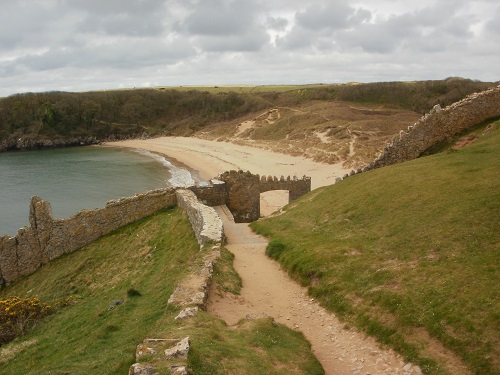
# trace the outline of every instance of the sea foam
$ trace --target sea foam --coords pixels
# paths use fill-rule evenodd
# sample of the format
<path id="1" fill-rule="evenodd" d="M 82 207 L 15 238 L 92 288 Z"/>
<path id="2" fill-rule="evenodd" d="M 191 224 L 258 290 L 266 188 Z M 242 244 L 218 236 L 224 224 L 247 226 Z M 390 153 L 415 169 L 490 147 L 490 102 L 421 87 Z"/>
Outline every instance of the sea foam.
<path id="1" fill-rule="evenodd" d="M 167 184 L 172 187 L 186 187 L 190 186 L 195 185 L 196 182 L 191 173 L 186 169 L 181 167 L 177 167 L 167 160 L 164 156 L 142 149 L 134 150 L 141 154 L 152 158 L 164 165 L 170 172 L 171 176 L 168 180 Z"/>

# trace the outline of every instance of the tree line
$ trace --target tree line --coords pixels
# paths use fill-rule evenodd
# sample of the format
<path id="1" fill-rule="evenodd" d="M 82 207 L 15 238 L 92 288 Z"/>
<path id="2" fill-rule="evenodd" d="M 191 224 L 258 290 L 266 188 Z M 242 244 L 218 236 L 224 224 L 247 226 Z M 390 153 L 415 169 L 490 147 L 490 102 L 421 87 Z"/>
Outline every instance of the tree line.
<path id="1" fill-rule="evenodd" d="M 197 90 L 186 91 L 171 89 L 138 89 L 74 93 L 70 92 L 53 92 L 17 94 L 0 99 L 0 142 L 11 139 L 34 138 L 42 139 L 92 137 L 98 140 L 130 138 L 142 135 L 181 135 L 188 136 L 212 123 L 234 119 L 251 112 L 283 105 L 289 106 L 315 100 L 328 101 L 337 100 L 366 103 L 376 103 L 395 106 L 421 113 L 427 112 L 436 104 L 446 106 L 474 92 L 482 91 L 496 84 L 457 78 L 450 78 L 442 81 L 387 82 L 359 84 L 323 85 L 281 92 L 269 90 L 246 92 L 236 90 L 216 93 Z"/>

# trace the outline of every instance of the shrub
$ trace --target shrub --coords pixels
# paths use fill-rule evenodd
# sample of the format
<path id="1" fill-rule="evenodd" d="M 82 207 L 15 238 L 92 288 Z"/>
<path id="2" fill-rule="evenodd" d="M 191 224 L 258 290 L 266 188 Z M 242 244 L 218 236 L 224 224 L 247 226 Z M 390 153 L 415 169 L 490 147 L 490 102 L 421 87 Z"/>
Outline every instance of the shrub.
<path id="1" fill-rule="evenodd" d="M 137 290 L 133 288 L 131 288 L 127 290 L 127 295 L 130 297 L 135 297 L 142 296 L 142 294 Z"/>
<path id="2" fill-rule="evenodd" d="M 11 341 L 16 337 L 25 334 L 28 330 L 32 328 L 51 311 L 52 307 L 47 304 L 42 302 L 37 298 L 26 298 L 12 297 L 5 300 L 0 300 L 0 345 Z"/>

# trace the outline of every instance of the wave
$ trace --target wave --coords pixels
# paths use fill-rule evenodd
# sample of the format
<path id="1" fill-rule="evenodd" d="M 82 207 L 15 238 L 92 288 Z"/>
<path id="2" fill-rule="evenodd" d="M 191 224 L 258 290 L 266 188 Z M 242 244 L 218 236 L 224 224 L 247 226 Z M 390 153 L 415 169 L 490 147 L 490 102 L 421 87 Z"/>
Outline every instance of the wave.
<path id="1" fill-rule="evenodd" d="M 175 188 L 180 187 L 186 187 L 190 186 L 195 185 L 196 181 L 191 173 L 186 169 L 181 167 L 177 167 L 167 160 L 164 156 L 142 149 L 138 149 L 133 151 L 135 151 L 141 154 L 152 158 L 164 165 L 169 171 L 171 175 L 167 182 L 168 185 Z"/>

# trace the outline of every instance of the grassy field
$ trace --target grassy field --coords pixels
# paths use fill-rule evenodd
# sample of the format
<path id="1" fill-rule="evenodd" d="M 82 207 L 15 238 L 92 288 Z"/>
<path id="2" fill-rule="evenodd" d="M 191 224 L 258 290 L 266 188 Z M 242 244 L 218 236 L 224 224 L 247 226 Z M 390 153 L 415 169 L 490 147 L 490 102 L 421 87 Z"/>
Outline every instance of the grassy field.
<path id="1" fill-rule="evenodd" d="M 176 284 L 200 258 L 200 251 L 189 222 L 178 208 L 162 211 L 151 217 L 122 228 L 74 253 L 58 258 L 31 275 L 0 291 L 0 299 L 16 296 L 37 297 L 52 306 L 56 306 L 63 300 L 69 306 L 56 308 L 54 313 L 45 318 L 29 333 L 0 348 L 0 374 L 126 374 L 135 359 L 135 347 L 146 338 L 191 338 L 191 349 L 187 365 L 197 374 L 223 374 L 227 373 L 248 374 L 260 373 L 273 374 L 324 374 L 323 369 L 311 352 L 309 344 L 302 335 L 266 319 L 240 322 L 237 329 L 228 328 L 224 322 L 201 311 L 196 317 L 183 321 L 174 320 L 180 309 L 167 305 L 167 301 Z M 225 254 L 218 270 L 231 273 L 230 261 Z M 237 278 L 233 273 L 232 280 L 238 284 Z"/>
<path id="2" fill-rule="evenodd" d="M 339 315 L 349 324 L 357 326 L 403 354 L 408 360 L 420 365 L 429 374 L 458 374 L 471 372 L 477 374 L 500 374 L 500 252 L 498 246 L 500 239 L 498 224 L 500 220 L 500 120 L 492 125 L 474 130 L 480 140 L 458 151 L 450 148 L 438 154 L 354 176 L 338 184 L 314 191 L 288 206 L 284 215 L 252 223 L 254 230 L 271 238 L 267 253 L 275 258 L 325 306 Z"/>

